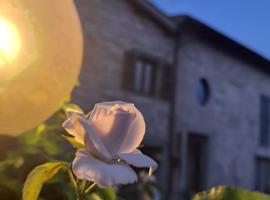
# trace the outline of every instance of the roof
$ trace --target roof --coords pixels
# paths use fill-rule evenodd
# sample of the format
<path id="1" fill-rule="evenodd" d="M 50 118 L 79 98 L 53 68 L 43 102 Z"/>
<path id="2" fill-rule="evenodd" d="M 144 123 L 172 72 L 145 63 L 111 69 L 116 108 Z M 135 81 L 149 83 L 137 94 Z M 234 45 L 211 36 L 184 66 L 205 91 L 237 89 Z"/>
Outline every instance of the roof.
<path id="1" fill-rule="evenodd" d="M 141 10 L 143 14 L 147 15 L 149 17 L 155 22 L 167 31 L 173 33 L 177 28 L 177 24 L 172 20 L 166 14 L 160 10 L 155 6 L 147 0 L 130 0 L 127 2 L 130 2 L 136 7 Z"/>
<path id="2" fill-rule="evenodd" d="M 178 23 L 182 32 L 185 32 L 192 36 L 201 38 L 209 44 L 216 46 L 220 49 L 226 52 L 232 56 L 239 58 L 244 61 L 251 63 L 255 66 L 266 71 L 266 72 L 270 73 L 270 61 L 266 58 L 238 42 L 207 25 L 196 19 L 189 16 L 175 16 L 171 18 Z"/>
<path id="3" fill-rule="evenodd" d="M 144 14 L 151 19 L 167 32 L 171 34 L 178 34 L 180 30 L 180 32 L 187 32 L 194 36 L 199 37 L 205 40 L 213 45 L 217 46 L 234 56 L 236 56 L 241 59 L 252 63 L 269 73 L 270 73 L 270 61 L 266 58 L 252 50 L 240 43 L 225 35 L 211 27 L 196 19 L 190 16 L 176 16 L 170 17 L 160 10 L 154 5 L 147 0 L 131 0 L 128 2 L 132 2 L 135 7 L 141 10 L 143 14 Z"/>

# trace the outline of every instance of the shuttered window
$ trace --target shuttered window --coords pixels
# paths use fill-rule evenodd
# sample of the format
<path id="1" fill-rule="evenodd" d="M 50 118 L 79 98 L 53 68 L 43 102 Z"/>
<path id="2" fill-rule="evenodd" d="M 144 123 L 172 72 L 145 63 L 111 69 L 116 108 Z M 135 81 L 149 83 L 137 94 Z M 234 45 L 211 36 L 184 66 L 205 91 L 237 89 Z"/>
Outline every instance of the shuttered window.
<path id="1" fill-rule="evenodd" d="M 259 138 L 260 144 L 261 146 L 265 146 L 265 147 L 269 146 L 270 138 L 269 126 L 270 120 L 270 101 L 269 97 L 265 96 L 266 95 L 261 95 L 260 98 L 260 140 Z"/>
<path id="2" fill-rule="evenodd" d="M 133 92 L 138 94 L 150 96 L 160 98 L 165 100 L 169 98 L 170 88 L 170 78 L 171 74 L 170 73 L 171 69 L 170 65 L 166 64 L 159 60 L 137 52 L 127 52 L 125 56 L 125 66 L 123 77 L 123 87 Z"/>

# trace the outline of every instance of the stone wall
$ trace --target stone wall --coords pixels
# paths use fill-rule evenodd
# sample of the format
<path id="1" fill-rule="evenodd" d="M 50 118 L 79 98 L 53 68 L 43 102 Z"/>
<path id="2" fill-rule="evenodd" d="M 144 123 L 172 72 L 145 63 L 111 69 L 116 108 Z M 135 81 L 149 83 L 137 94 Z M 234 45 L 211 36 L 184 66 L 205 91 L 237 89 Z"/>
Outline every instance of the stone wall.
<path id="1" fill-rule="evenodd" d="M 222 47 L 217 47 L 213 46 L 201 39 L 187 35 L 183 35 L 181 46 L 179 53 L 179 59 L 177 108 L 178 134 L 185 132 L 200 134 L 208 136 L 208 150 L 207 165 L 205 173 L 207 174 L 206 186 L 209 187 L 222 184 L 242 186 L 253 190 L 255 186 L 256 156 L 270 157 L 270 148 L 266 149 L 259 148 L 259 127 L 260 95 L 263 94 L 270 96 L 270 82 L 269 75 L 259 70 L 253 65 L 227 51 L 223 51 Z M 204 78 L 208 81 L 210 88 L 210 97 L 208 102 L 204 105 L 199 104 L 196 97 L 196 88 L 200 78 Z"/>
<path id="2" fill-rule="evenodd" d="M 256 156 L 270 156 L 270 149 L 263 149 L 259 147 L 259 98 L 261 93 L 270 96 L 270 80 L 268 75 L 258 70 L 243 58 L 237 57 L 217 46 L 213 46 L 200 38 L 183 33 L 179 53 L 179 59 L 177 87 L 177 105 L 176 109 L 177 117 L 176 129 L 178 134 L 185 133 L 194 133 L 204 135 L 208 137 L 206 177 L 206 187 L 222 184 L 235 185 L 253 189 L 255 184 L 255 162 Z M 160 146 L 166 146 L 168 129 L 169 105 L 167 101 L 134 94 L 123 89 L 122 83 L 125 53 L 130 50 L 135 49 L 151 54 L 164 60 L 171 64 L 173 59 L 174 39 L 148 17 L 125 0 L 77 0 L 76 2 L 82 22 L 85 38 L 85 53 L 79 87 L 73 92 L 73 101 L 89 111 L 96 102 L 118 100 L 133 102 L 142 112 L 145 117 L 147 126 L 146 143 L 156 144 Z M 200 105 L 196 98 L 196 87 L 200 78 L 206 79 L 210 87 L 210 98 L 206 105 Z M 176 179 L 181 181 L 182 174 Z"/>
<path id="3" fill-rule="evenodd" d="M 152 134 L 157 140 L 163 141 L 166 139 L 168 111 L 168 103 L 161 100 L 133 94 L 133 93 L 123 90 L 122 82 L 124 66 L 125 53 L 130 50 L 135 49 L 148 53 L 161 58 L 169 62 L 172 60 L 173 42 L 172 38 L 168 35 L 159 27 L 142 13 L 134 8 L 128 1 L 122 0 L 113 1 L 109 0 L 76 0 L 82 22 L 85 38 L 85 54 L 83 66 L 80 78 L 81 86 L 74 91 L 73 98 L 74 102 L 89 110 L 96 102 L 118 100 L 134 102 L 137 107 L 143 112 L 147 125 L 147 137 Z"/>

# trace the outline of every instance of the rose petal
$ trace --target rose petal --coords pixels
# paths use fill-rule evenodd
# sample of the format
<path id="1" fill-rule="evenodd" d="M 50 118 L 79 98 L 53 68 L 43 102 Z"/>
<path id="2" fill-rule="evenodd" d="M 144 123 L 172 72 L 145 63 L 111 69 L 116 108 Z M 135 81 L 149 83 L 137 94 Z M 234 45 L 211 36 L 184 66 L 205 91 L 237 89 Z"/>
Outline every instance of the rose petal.
<path id="1" fill-rule="evenodd" d="M 84 144 L 84 141 L 85 131 L 81 125 L 77 122 L 78 119 L 83 117 L 82 113 L 76 112 L 78 111 L 71 110 L 67 110 L 66 115 L 67 113 L 68 118 L 63 124 L 63 126 L 70 135 L 74 136 L 75 140 L 76 140 L 80 143 Z"/>
<path id="2" fill-rule="evenodd" d="M 146 155 L 143 154 L 138 150 L 131 153 L 120 153 L 118 154 L 119 158 L 123 160 L 127 163 L 135 167 L 144 168 L 149 168 L 149 174 L 151 175 L 154 170 L 157 169 L 158 165 L 154 160 Z"/>
<path id="3" fill-rule="evenodd" d="M 133 115 L 126 112 L 110 112 L 109 110 L 109 113 L 98 113 L 99 119 L 91 122 L 90 125 L 95 132 L 101 139 L 108 149 L 108 150 L 114 154 L 116 154 L 119 150 L 122 144 L 125 139 L 126 134 L 128 133 L 129 127 L 133 120 Z"/>
<path id="4" fill-rule="evenodd" d="M 129 153 L 134 151 L 141 143 L 145 134 L 145 122 L 142 114 L 135 108 L 136 110 L 133 122 L 130 124 L 129 129 L 121 146 L 118 152 L 123 153 Z"/>
<path id="5" fill-rule="evenodd" d="M 95 158 L 94 157 L 83 150 L 79 150 L 76 154 L 76 158 L 74 159 L 72 167 L 73 169 L 74 174 L 80 179 L 85 179 L 89 181 L 93 181 L 97 183 L 99 187 L 104 187 L 117 185 L 122 184 L 127 184 L 132 183 L 137 181 L 137 176 L 133 169 L 128 166 L 128 165 L 121 163 L 113 164 L 109 164 Z"/>
<path id="6" fill-rule="evenodd" d="M 66 114 L 70 118 L 63 123 L 63 127 L 66 129 L 69 134 L 73 135 L 76 140 L 81 143 L 86 145 L 86 146 L 90 152 L 99 157 L 106 160 L 111 160 L 112 158 L 111 154 L 108 151 L 100 139 L 93 131 L 89 126 L 83 114 L 77 111 L 71 110 L 67 110 Z"/>
<path id="7" fill-rule="evenodd" d="M 109 152 L 106 147 L 103 143 L 99 137 L 93 130 L 89 125 L 87 121 L 86 120 L 81 118 L 81 119 L 78 120 L 86 132 L 84 140 L 86 147 L 89 151 L 93 153 L 100 158 L 108 161 L 112 159 L 112 155 Z"/>
<path id="8" fill-rule="evenodd" d="M 93 110 L 89 119 L 89 124 L 100 138 L 107 148 L 111 153 L 111 154 L 116 155 L 118 152 L 127 153 L 131 152 L 137 148 L 141 142 L 144 136 L 145 130 L 145 123 L 142 115 L 136 108 L 133 104 L 122 102 L 108 102 L 104 103 L 96 104 Z"/>
<path id="9" fill-rule="evenodd" d="M 80 111 L 72 109 L 67 109 L 66 112 L 66 116 L 69 118 L 75 115 L 75 116 L 79 116 L 84 117 L 84 113 Z"/>
<path id="10" fill-rule="evenodd" d="M 130 107 L 131 106 L 135 105 L 131 103 L 127 103 L 122 101 L 113 101 L 111 102 L 104 102 L 95 104 L 95 106 L 93 110 L 96 110 L 101 108 L 110 109 L 113 107 L 119 107 L 126 108 L 127 111 Z"/>

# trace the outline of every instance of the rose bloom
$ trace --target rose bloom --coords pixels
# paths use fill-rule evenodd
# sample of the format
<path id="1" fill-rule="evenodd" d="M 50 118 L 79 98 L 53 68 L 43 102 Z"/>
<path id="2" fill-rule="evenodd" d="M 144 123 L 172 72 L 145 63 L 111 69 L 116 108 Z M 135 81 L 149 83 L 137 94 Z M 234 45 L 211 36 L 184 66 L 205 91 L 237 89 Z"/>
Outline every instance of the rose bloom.
<path id="1" fill-rule="evenodd" d="M 68 119 L 64 122 L 63 127 L 74 137 L 76 141 L 84 144 L 84 148 L 77 151 L 76 156 L 73 162 L 72 167 L 74 174 L 80 179 L 91 181 L 95 182 L 98 186 L 102 187 L 113 186 L 121 184 L 127 184 L 136 182 L 138 178 L 135 172 L 130 166 L 141 168 L 150 168 L 149 174 L 150 173 L 157 168 L 157 163 L 149 157 L 143 154 L 137 149 L 143 139 L 145 132 L 145 122 L 141 113 L 134 105 L 134 104 L 122 102 L 106 102 L 96 104 L 88 118 L 81 112 L 73 110 L 68 110 L 67 115 Z"/>

